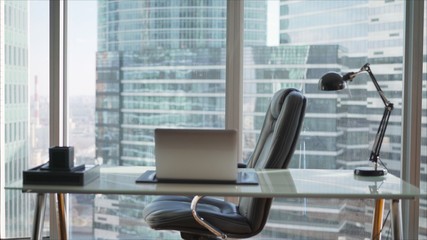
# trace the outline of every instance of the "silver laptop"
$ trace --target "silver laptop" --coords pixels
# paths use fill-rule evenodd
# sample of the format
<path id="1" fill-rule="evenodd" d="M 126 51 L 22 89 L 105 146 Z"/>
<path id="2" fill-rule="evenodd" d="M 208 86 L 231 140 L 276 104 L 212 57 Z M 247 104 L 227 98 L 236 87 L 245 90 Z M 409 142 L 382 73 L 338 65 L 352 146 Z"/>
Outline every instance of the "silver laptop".
<path id="1" fill-rule="evenodd" d="M 203 181 L 236 182 L 237 174 L 237 160 L 238 156 L 237 143 L 237 130 L 191 129 L 155 129 L 155 147 L 156 169 L 156 178 L 160 181 L 174 181 L 178 180 Z"/>

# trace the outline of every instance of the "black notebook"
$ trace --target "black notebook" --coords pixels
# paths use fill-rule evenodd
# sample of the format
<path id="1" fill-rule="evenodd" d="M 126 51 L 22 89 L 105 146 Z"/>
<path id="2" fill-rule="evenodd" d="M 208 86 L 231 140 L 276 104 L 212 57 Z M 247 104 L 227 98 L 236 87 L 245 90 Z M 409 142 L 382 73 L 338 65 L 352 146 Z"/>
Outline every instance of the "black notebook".
<path id="1" fill-rule="evenodd" d="M 205 180 L 200 180 L 194 179 L 196 180 L 182 179 L 157 179 L 155 170 L 148 170 L 141 175 L 141 176 L 136 179 L 136 183 L 197 183 L 204 184 L 208 183 L 213 184 L 225 184 L 248 185 L 257 185 L 259 184 L 258 180 L 258 176 L 254 169 L 242 169 L 237 172 L 237 176 L 236 181 L 227 181 Z"/>

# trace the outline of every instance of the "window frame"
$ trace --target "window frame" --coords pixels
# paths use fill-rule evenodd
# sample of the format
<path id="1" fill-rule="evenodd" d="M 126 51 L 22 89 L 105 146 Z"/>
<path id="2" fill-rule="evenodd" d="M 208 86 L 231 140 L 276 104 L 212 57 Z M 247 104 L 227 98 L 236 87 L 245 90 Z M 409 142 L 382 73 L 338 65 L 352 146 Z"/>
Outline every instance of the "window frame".
<path id="1" fill-rule="evenodd" d="M 404 61 L 403 79 L 402 126 L 401 178 L 406 181 L 420 188 L 421 147 L 422 109 L 423 44 L 424 14 L 424 1 L 405 1 L 404 34 L 404 51 L 403 55 Z M 408 225 L 407 229 L 403 233 L 404 239 L 414 239 L 418 238 L 419 222 L 419 199 L 411 201 L 407 200 L 402 201 L 402 221 Z"/>
<path id="2" fill-rule="evenodd" d="M 67 124 L 68 114 L 68 99 L 67 76 L 67 4 L 67 0 L 61 1 L 49 1 L 49 146 L 66 146 L 68 143 L 68 128 Z M 56 210 L 56 207 L 51 207 L 49 212 L 50 218 L 50 238 L 59 239 L 59 221 Z M 56 206 L 57 202 L 56 196 L 60 194 L 49 194 L 49 206 Z"/>

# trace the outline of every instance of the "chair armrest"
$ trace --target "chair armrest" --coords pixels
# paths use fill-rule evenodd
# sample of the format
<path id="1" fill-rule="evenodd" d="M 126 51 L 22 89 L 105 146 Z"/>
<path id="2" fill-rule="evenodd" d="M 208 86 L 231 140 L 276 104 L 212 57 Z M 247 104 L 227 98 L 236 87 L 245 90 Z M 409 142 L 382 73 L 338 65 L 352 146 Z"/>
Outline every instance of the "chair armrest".
<path id="1" fill-rule="evenodd" d="M 222 239 L 227 239 L 227 235 L 225 234 L 214 226 L 212 225 L 197 214 L 197 207 L 198 201 L 204 197 L 205 196 L 195 196 L 191 202 L 191 211 L 193 216 L 196 221 L 197 222 L 208 230 L 216 236 Z"/>

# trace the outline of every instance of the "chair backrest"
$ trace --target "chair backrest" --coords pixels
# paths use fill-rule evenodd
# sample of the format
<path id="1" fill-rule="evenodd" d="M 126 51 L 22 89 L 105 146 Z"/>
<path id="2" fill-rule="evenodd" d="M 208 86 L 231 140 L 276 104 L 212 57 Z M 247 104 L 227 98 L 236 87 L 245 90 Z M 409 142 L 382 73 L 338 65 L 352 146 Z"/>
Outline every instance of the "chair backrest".
<path id="1" fill-rule="evenodd" d="M 300 132 L 305 112 L 306 103 L 306 99 L 300 91 L 292 88 L 280 90 L 276 92 L 270 102 L 258 140 L 254 150 L 248 162 L 247 167 L 250 168 L 282 169 L 287 167 L 292 157 Z M 246 216 L 249 221 L 253 231 L 252 236 L 258 234 L 264 227 L 267 220 L 272 201 L 272 198 L 254 198 L 244 197 L 239 199 L 239 210 L 240 214 Z"/>

